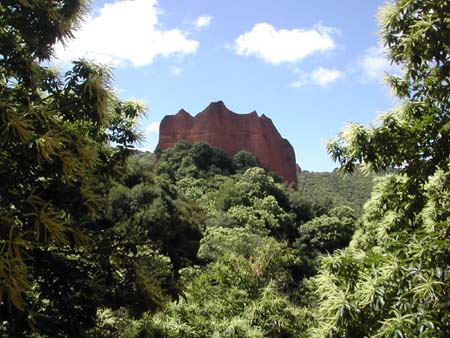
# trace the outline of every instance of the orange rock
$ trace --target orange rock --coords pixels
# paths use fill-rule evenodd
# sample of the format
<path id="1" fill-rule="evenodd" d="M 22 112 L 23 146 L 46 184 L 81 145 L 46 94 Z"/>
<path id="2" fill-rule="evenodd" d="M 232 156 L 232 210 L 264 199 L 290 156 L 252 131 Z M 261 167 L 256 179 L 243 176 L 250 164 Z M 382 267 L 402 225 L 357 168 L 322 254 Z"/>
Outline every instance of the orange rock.
<path id="1" fill-rule="evenodd" d="M 204 110 L 194 117 L 182 109 L 175 115 L 165 116 L 160 125 L 159 142 L 156 149 L 160 150 L 173 147 L 178 141 L 185 140 L 191 142 L 204 142 L 222 149 L 229 155 L 233 155 L 242 150 L 247 150 L 256 156 L 263 167 L 276 173 L 295 188 L 297 188 L 297 165 L 293 148 L 287 140 L 282 138 L 270 119 L 264 115 L 260 116 L 254 111 L 247 114 L 238 114 L 229 110 L 222 101 L 212 103 Z"/>

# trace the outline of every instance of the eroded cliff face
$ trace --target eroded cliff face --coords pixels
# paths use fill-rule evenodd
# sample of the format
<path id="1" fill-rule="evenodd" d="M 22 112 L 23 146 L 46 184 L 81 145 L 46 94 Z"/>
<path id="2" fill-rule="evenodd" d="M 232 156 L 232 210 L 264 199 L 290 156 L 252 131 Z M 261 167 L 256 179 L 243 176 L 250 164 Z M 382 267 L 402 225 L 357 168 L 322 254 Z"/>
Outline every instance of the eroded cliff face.
<path id="1" fill-rule="evenodd" d="M 237 114 L 229 110 L 221 100 L 210 104 L 207 108 L 194 117 L 182 109 L 175 115 L 165 116 L 160 125 L 159 142 L 157 146 L 159 150 L 173 147 L 178 141 L 185 140 L 191 142 L 204 142 L 222 149 L 229 155 L 233 155 L 242 150 L 246 150 L 254 154 L 258 159 L 263 167 L 276 173 L 296 188 L 297 184 L 297 168 L 294 150 L 288 141 L 281 136 L 270 119 L 264 115 L 260 116 L 255 112 L 247 114 Z"/>

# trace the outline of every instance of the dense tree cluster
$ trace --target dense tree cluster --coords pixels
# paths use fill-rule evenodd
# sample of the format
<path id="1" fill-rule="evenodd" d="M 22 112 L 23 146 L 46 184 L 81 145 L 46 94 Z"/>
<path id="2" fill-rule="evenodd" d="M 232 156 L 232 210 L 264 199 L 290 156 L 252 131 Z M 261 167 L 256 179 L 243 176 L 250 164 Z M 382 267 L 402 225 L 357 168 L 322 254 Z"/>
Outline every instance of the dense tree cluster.
<path id="1" fill-rule="evenodd" d="M 351 173 L 344 174 L 338 170 L 330 172 L 312 172 L 304 170 L 299 173 L 299 184 L 298 188 L 302 193 L 303 198 L 309 202 L 314 210 L 315 214 L 319 215 L 324 213 L 334 207 L 344 205 L 351 207 L 359 217 L 363 212 L 364 205 L 370 197 L 372 191 L 373 185 L 374 174 L 364 174 L 359 169 Z"/>
<path id="2" fill-rule="evenodd" d="M 329 147 L 331 155 L 340 162 L 344 170 L 351 171 L 357 163 L 367 170 L 379 171 L 393 166 L 399 171 L 379 181 L 363 216 L 363 221 L 348 248 L 323 259 L 321 271 L 315 280 L 320 305 L 316 320 L 317 325 L 310 330 L 313 337 L 446 337 L 450 336 L 449 297 L 450 288 L 449 203 L 450 184 L 449 177 L 450 151 L 449 137 L 450 113 L 450 89 L 449 85 L 450 65 L 450 2 L 445 0 L 404 0 L 386 5 L 381 12 L 382 36 L 392 61 L 402 66 L 403 75 L 386 77 L 402 102 L 400 107 L 382 116 L 378 125 L 374 127 L 351 125 Z"/>
<path id="3" fill-rule="evenodd" d="M 365 177 L 358 171 L 348 178 L 330 174 L 301 173 L 299 192 L 286 187 L 276 176 L 263 170 L 253 155 L 244 151 L 230 157 L 221 150 L 202 143 L 182 142 L 157 154 L 135 152 L 133 146 L 140 138 L 134 124 L 145 108 L 136 102 L 123 102 L 113 94 L 109 70 L 85 60 L 76 61 L 63 76 L 41 63 L 50 58 L 55 42 L 70 38 L 86 8 L 84 1 L 5 0 L 0 5 L 0 337 L 278 337 L 450 337 L 449 279 L 450 187 L 449 106 L 450 2 L 446 0 L 399 0 L 384 7 L 382 12 L 383 38 L 392 61 L 404 67 L 402 76 L 387 76 L 390 83 L 402 102 L 401 107 L 384 115 L 375 127 L 352 125 L 329 144 L 329 152 L 347 173 L 357 170 L 384 174 Z M 361 209 L 371 190 L 371 199 Z"/>
<path id="4" fill-rule="evenodd" d="M 269 337 L 298 336 L 305 328 L 308 311 L 299 301 L 304 292 L 304 287 L 298 289 L 298 284 L 304 277 L 313 275 L 319 254 L 334 250 L 333 244 L 328 243 L 341 241 L 330 237 L 339 236 L 343 240 L 335 247 L 344 248 L 350 239 L 355 219 L 351 214 L 331 216 L 337 223 L 352 219 L 349 233 L 331 232 L 327 239 L 320 227 L 316 233 L 301 232 L 298 226 L 312 220 L 313 214 L 310 205 L 302 200 L 299 193 L 288 189 L 259 167 L 256 159 L 250 153 L 242 152 L 230 158 L 220 150 L 203 143 L 191 144 L 182 141 L 173 148 L 163 151 L 153 169 L 155 181 L 162 180 L 171 185 L 177 195 L 183 196 L 196 206 L 196 219 L 200 221 L 201 240 L 198 247 L 197 258 L 180 270 L 178 278 L 179 297 L 153 316 L 149 314 L 137 324 L 145 335 L 164 337 L 218 336 L 241 337 Z M 158 232 L 171 229 L 166 224 L 164 229 L 159 228 Z M 130 160 L 135 163 L 137 157 L 146 155 L 137 155 Z M 306 257 L 306 252 L 317 252 Z M 185 232 L 181 227 L 176 231 Z M 130 214 L 126 219 L 135 217 Z M 146 211 L 150 204 L 146 202 Z M 330 230 L 324 225 L 324 231 Z M 152 225 L 150 218 L 147 224 Z"/>
<path id="5" fill-rule="evenodd" d="M 80 258 L 88 254 L 93 237 L 99 230 L 99 211 L 104 205 L 103 195 L 107 190 L 110 179 L 123 163 L 131 146 L 140 137 L 132 125 L 145 108 L 134 102 L 122 102 L 114 96 L 110 84 L 111 76 L 108 70 L 83 60 L 74 62 L 73 67 L 62 78 L 54 70 L 44 67 L 41 62 L 49 59 L 53 51 L 53 43 L 70 37 L 85 8 L 84 1 L 3 1 L 0 6 L 0 98 L 0 237 L 0 299 L 1 335 L 20 336 L 32 328 L 45 332 L 49 326 L 52 333 L 69 330 L 72 334 L 92 324 L 95 314 L 95 301 L 92 297 L 95 268 L 90 261 Z"/>

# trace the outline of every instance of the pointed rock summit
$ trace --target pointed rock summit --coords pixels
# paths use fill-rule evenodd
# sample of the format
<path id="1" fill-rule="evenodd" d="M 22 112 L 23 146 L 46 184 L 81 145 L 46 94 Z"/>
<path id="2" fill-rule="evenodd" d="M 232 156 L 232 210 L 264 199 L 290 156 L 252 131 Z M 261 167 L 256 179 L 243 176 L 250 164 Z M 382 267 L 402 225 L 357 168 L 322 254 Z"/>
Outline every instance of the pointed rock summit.
<path id="1" fill-rule="evenodd" d="M 264 115 L 260 116 L 254 111 L 247 114 L 238 114 L 229 110 L 222 101 L 210 103 L 207 108 L 194 117 L 182 109 L 175 115 L 169 115 L 164 117 L 160 125 L 159 142 L 156 149 L 161 150 L 174 147 L 176 143 L 182 140 L 193 142 L 204 142 L 222 149 L 229 155 L 233 155 L 242 150 L 247 150 L 256 156 L 263 167 L 276 173 L 296 188 L 298 183 L 297 178 L 297 166 L 293 148 L 287 140 L 282 138 L 270 119 Z"/>

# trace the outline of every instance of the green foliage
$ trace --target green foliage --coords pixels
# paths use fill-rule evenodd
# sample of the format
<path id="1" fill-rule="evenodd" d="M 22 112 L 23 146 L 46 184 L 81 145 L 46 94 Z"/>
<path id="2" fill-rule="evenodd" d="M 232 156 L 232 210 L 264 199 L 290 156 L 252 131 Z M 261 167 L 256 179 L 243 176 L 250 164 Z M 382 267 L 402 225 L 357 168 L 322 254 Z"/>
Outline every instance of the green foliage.
<path id="1" fill-rule="evenodd" d="M 213 227 L 209 227 L 206 232 L 200 243 L 200 247 L 198 253 L 199 257 L 207 261 L 215 261 L 228 253 L 232 252 L 243 257 L 248 258 L 256 255 L 256 250 L 271 238 L 256 234 L 247 228 L 235 228 Z"/>
<path id="2" fill-rule="evenodd" d="M 275 337 L 298 336 L 304 328 L 304 319 L 307 315 L 305 311 L 291 303 L 286 296 L 282 295 L 279 290 L 290 276 L 285 267 L 295 258 L 286 246 L 272 239 L 265 239 L 254 250 L 255 255 L 247 258 L 228 253 L 218 259 L 199 274 L 194 274 L 193 278 L 187 285 L 184 297 L 180 302 L 170 304 L 166 310 L 155 316 L 150 327 L 155 336 L 166 337 L 190 337 L 194 335 L 202 337 Z"/>
<path id="3" fill-rule="evenodd" d="M 83 0 L 68 1 L 63 4 L 52 4 L 34 0 L 4 0 L 0 6 L 2 23 L 1 28 L 2 36 L 1 53 L 3 57 L 1 66 L 9 75 L 22 81 L 36 79 L 39 74 L 39 69 L 32 69 L 36 60 L 47 60 L 53 53 L 53 45 L 58 41 L 64 41 L 73 37 L 73 30 L 78 27 L 80 20 L 87 11 L 87 1 Z M 28 82 L 27 86 L 32 84 Z"/>
<path id="4" fill-rule="evenodd" d="M 344 175 L 336 170 L 332 172 L 316 172 L 302 171 L 299 175 L 299 185 L 298 189 L 304 199 L 310 203 L 314 213 L 317 217 L 326 213 L 332 208 L 339 206 L 349 206 L 354 210 L 357 216 L 362 215 L 364 203 L 369 199 L 373 184 L 374 175 L 365 175 L 358 170 L 350 174 Z"/>
<path id="5" fill-rule="evenodd" d="M 222 151 L 204 144 L 192 145 L 186 142 L 181 142 L 172 149 L 164 150 L 155 168 L 157 175 L 171 178 L 180 194 L 196 202 L 206 214 L 207 218 L 206 226 L 242 227 L 249 226 L 264 232 L 268 231 L 279 238 L 291 240 L 296 236 L 295 215 L 292 211 L 287 188 L 278 183 L 261 168 L 257 167 L 252 167 L 244 171 L 231 175 L 229 163 L 233 163 L 230 156 L 220 161 L 215 160 L 214 172 L 202 170 L 195 166 L 191 166 L 187 171 L 182 167 L 173 167 L 177 170 L 172 170 L 168 163 L 182 163 L 193 162 L 194 157 L 188 153 L 194 149 L 195 153 L 202 148 L 202 153 L 209 154 L 217 152 L 220 156 L 225 156 Z M 250 154 L 245 152 L 241 152 L 245 158 L 250 158 Z M 193 174 L 189 174 L 192 168 Z"/>
<path id="6" fill-rule="evenodd" d="M 330 210 L 329 215 L 323 215 L 303 224 L 299 228 L 299 238 L 298 242 L 307 250 L 303 249 L 301 250 L 310 254 L 316 251 L 323 253 L 331 253 L 337 249 L 341 249 L 347 246 L 353 234 L 355 225 L 355 218 L 351 209 L 347 207 L 341 207 Z"/>
<path id="7" fill-rule="evenodd" d="M 136 338 L 141 337 L 141 333 L 143 329 L 143 320 L 133 318 L 127 308 L 120 308 L 114 311 L 109 308 L 97 310 L 97 325 L 87 333 L 87 337 L 98 338 L 98 337 L 113 338 Z"/>
<path id="8" fill-rule="evenodd" d="M 196 178 L 205 177 L 216 174 L 228 175 L 234 172 L 232 159 L 220 148 L 212 147 L 205 143 L 189 143 L 185 141 L 181 141 L 172 148 L 166 149 L 161 152 L 159 160 L 156 166 L 156 173 L 160 175 L 165 174 L 173 180 L 177 180 L 186 177 L 192 177 Z"/>
<path id="9" fill-rule="evenodd" d="M 405 177 L 388 177 L 377 186 L 377 191 L 367 208 L 364 227 L 358 231 L 351 244 L 350 248 L 324 259 L 322 269 L 315 281 L 321 305 L 318 319 L 319 329 L 316 336 L 334 336 L 357 337 L 369 334 L 375 337 L 394 336 L 401 333 L 404 337 L 446 337 L 449 333 L 449 321 L 446 296 L 449 286 L 448 276 L 443 269 L 448 267 L 449 246 L 445 238 L 449 219 L 448 210 L 448 175 L 438 171 L 435 177 L 425 186 L 426 205 L 411 224 L 406 210 L 384 210 L 382 203 L 392 196 L 392 187 L 394 182 L 399 183 L 405 181 Z M 395 193 L 400 194 L 403 188 L 402 184 L 398 184 Z"/>
<path id="10" fill-rule="evenodd" d="M 297 240 L 291 245 L 299 259 L 296 264 L 292 266 L 291 273 L 293 284 L 289 286 L 292 300 L 307 307 L 314 307 L 317 299 L 312 291 L 310 278 L 316 275 L 319 269 L 321 257 L 326 254 L 332 253 L 337 250 L 347 247 L 354 233 L 356 222 L 353 210 L 347 207 L 338 207 L 333 209 L 327 214 L 315 218 L 299 225 L 298 229 Z"/>
<path id="11" fill-rule="evenodd" d="M 200 210 L 194 205 L 179 197 L 177 192 L 171 184 L 158 176 L 153 183 L 144 181 L 129 188 L 119 183 L 110 190 L 108 198 L 108 207 L 106 213 L 106 220 L 114 225 L 116 231 L 133 243 L 144 243 L 149 240 L 157 245 L 162 252 L 169 256 L 174 267 L 175 271 L 195 260 L 201 235 L 199 229 L 203 216 Z"/>
<path id="12" fill-rule="evenodd" d="M 291 211 L 289 200 L 289 196 L 284 187 L 278 183 L 261 168 L 253 167 L 240 174 L 237 174 L 230 178 L 222 180 L 216 177 L 211 181 L 219 182 L 216 191 L 212 190 L 206 191 L 200 199 L 200 205 L 205 205 L 208 216 L 208 224 L 212 225 L 228 227 L 247 227 L 258 233 L 270 233 L 271 235 L 283 240 L 293 241 L 296 236 L 296 214 Z"/>
<path id="13" fill-rule="evenodd" d="M 244 172 L 248 169 L 255 167 L 259 167 L 261 166 L 257 158 L 251 153 L 247 151 L 243 150 L 236 153 L 233 157 L 233 162 L 236 172 Z"/>
<path id="14" fill-rule="evenodd" d="M 363 217 L 363 221 L 348 248 L 323 259 L 321 272 L 314 280 L 320 302 L 315 325 L 309 332 L 314 337 L 449 337 L 450 325 L 448 294 L 450 290 L 449 269 L 449 230 L 450 162 L 448 126 L 449 118 L 450 20 L 450 2 L 445 0 L 401 0 L 387 5 L 381 12 L 382 34 L 391 59 L 403 67 L 403 76 L 389 76 L 388 80 L 403 102 L 401 107 L 381 117 L 377 125 L 369 128 L 353 124 L 339 136 L 338 140 L 329 144 L 329 151 L 345 170 L 352 171 L 358 163 L 366 170 L 383 170 L 390 167 L 398 168 L 399 172 L 381 179 L 377 185 Z"/>
<path id="15" fill-rule="evenodd" d="M 154 166 L 155 158 L 154 154 L 147 152 L 142 152 L 136 151 L 134 155 L 130 156 L 127 160 L 127 165 L 122 171 L 120 176 L 115 179 L 120 182 L 120 183 L 130 188 L 140 183 L 146 182 L 152 184 L 155 180 L 155 176 L 153 170 Z"/>
<path id="16" fill-rule="evenodd" d="M 346 246 L 353 232 L 355 219 L 351 209 L 343 207 L 331 210 L 328 216 L 312 221 L 313 214 L 311 206 L 297 193 L 275 182 L 273 178 L 261 168 L 255 167 L 248 153 L 243 153 L 233 159 L 235 165 L 240 161 L 244 163 L 235 173 L 229 171 L 228 160 L 214 161 L 217 165 L 212 172 L 206 159 L 214 152 L 206 145 L 196 146 L 182 142 L 172 149 L 164 151 L 156 167 L 156 181 L 165 177 L 171 178 L 178 195 L 188 198 L 202 209 L 206 216 L 204 222 L 198 255 L 200 265 L 186 267 L 180 270 L 180 278 L 178 284 L 182 290 L 180 299 L 176 302 L 169 302 L 166 308 L 141 322 L 141 335 L 160 337 L 274 337 L 301 336 L 310 320 L 306 306 L 310 296 L 304 286 L 296 286 L 306 277 L 313 276 L 319 255 Z M 119 204 L 127 200 L 124 196 L 118 196 Z M 197 153 L 210 155 L 193 156 L 192 149 Z M 147 219 L 158 219 L 156 213 Z M 135 217 L 135 210 L 126 219 Z M 302 300 L 302 307 L 293 301 Z M 199 156 L 206 164 L 200 165 Z M 114 206 L 113 210 L 118 211 L 122 208 Z M 170 228 L 166 224 L 161 230 Z M 246 162 L 250 168 L 245 170 Z"/>
<path id="17" fill-rule="evenodd" d="M 101 243 L 107 226 L 100 221 L 106 203 L 105 196 L 114 176 L 123 168 L 126 157 L 132 152 L 133 144 L 140 138 L 134 124 L 145 108 L 140 103 L 122 102 L 113 95 L 110 70 L 83 60 L 74 62 L 72 69 L 61 77 L 55 70 L 44 67 L 42 61 L 49 61 L 55 42 L 70 38 L 86 8 L 86 1 L 7 1 L 0 3 L 0 248 L 0 315 L 2 323 L 0 334 L 4 336 L 24 337 L 34 335 L 33 330 L 44 336 L 83 336 L 85 330 L 93 325 L 98 305 L 105 301 L 103 286 L 113 284 L 108 278 L 115 279 L 110 274 L 122 265 L 106 261 Z M 140 267 L 129 272 L 144 275 L 145 271 Z M 115 254 L 126 253 L 120 246 L 113 250 Z M 139 266 L 140 257 L 130 265 Z M 112 250 L 112 242 L 107 247 Z"/>
<path id="18" fill-rule="evenodd" d="M 445 336 L 449 321 L 447 303 L 440 301 L 448 292 L 448 266 L 449 177 L 442 161 L 434 162 L 442 168 L 421 180 L 428 183 L 422 190 L 410 182 L 408 166 L 404 165 L 406 175 L 389 177 L 379 187 L 348 249 L 344 250 L 355 228 L 355 217 L 350 207 L 331 208 L 344 202 L 360 207 L 370 184 L 363 180 L 348 191 L 339 185 L 340 194 L 312 188 L 323 195 L 331 195 L 330 202 L 288 188 L 263 169 L 252 154 L 242 151 L 231 157 L 221 150 L 202 143 L 181 142 L 159 154 L 159 162 L 150 152 L 133 155 L 133 145 L 141 138 L 134 125 L 145 108 L 137 102 L 123 102 L 113 95 L 110 70 L 84 60 L 75 61 L 72 68 L 62 76 L 42 65 L 52 54 L 54 43 L 71 37 L 86 7 L 84 1 L 5 0 L 0 6 L 0 337 L 304 337 L 316 300 L 320 308 L 314 319 L 329 329 L 326 333 L 348 336 L 376 331 L 378 336 L 407 332 L 404 336 L 420 333 Z M 435 98 L 433 91 L 421 95 L 419 85 L 412 90 L 420 102 Z M 338 142 L 333 147 L 339 160 L 346 156 L 346 148 Z M 312 283 L 321 293 L 314 299 L 306 286 Z M 318 276 L 308 279 L 317 272 L 318 260 L 323 260 L 323 268 Z M 407 76 L 412 79 L 422 74 L 411 71 Z M 373 292 L 364 285 L 381 286 Z M 432 23 L 441 17 L 432 13 Z M 381 153 L 370 159 L 381 161 Z M 447 136 L 444 126 L 439 135 Z"/>
<path id="19" fill-rule="evenodd" d="M 352 170 L 358 161 L 368 169 L 379 170 L 391 167 L 398 167 L 410 176 L 422 181 L 434 173 L 437 167 L 444 169 L 448 167 L 449 131 L 448 127 L 449 95 L 449 72 L 448 59 L 450 44 L 448 15 L 450 6 L 448 1 L 427 0 L 423 1 L 404 0 L 385 6 L 380 13 L 380 19 L 383 26 L 382 35 L 385 44 L 389 49 L 389 56 L 392 61 L 402 66 L 404 72 L 403 76 L 388 75 L 387 79 L 404 104 L 400 108 L 382 116 L 378 127 L 369 128 L 358 125 L 352 125 L 340 135 L 337 141 L 330 143 L 329 149 L 333 157 L 339 161 L 347 170 Z"/>
<path id="20" fill-rule="evenodd" d="M 249 152 L 244 150 L 237 153 L 231 157 L 226 154 L 221 148 L 214 147 L 202 142 L 196 143 L 190 143 L 186 141 L 180 141 L 172 148 L 166 149 L 158 153 L 159 159 L 156 168 L 157 174 L 166 174 L 173 180 L 179 180 L 185 177 L 196 178 L 206 178 L 215 175 L 222 175 L 227 176 L 236 173 L 244 173 L 248 168 L 261 167 L 255 156 Z"/>

